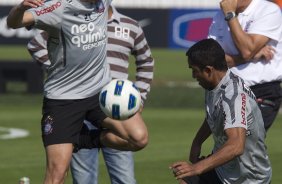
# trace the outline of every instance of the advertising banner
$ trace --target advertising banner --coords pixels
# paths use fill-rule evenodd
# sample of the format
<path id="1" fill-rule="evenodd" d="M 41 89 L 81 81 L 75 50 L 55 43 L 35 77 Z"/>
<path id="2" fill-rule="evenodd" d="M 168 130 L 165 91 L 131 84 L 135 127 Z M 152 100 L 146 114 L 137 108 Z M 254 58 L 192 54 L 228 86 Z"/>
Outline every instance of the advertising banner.
<path id="1" fill-rule="evenodd" d="M 168 21 L 169 10 L 165 9 L 157 10 L 159 9 L 125 9 L 119 8 L 118 11 L 138 21 L 140 25 L 143 29 L 147 39 L 151 47 L 165 47 L 168 45 L 168 41 L 167 37 L 168 33 Z M 8 29 L 6 23 L 6 19 L 9 12 L 12 7 L 10 6 L 0 6 L 0 44 L 25 44 L 39 31 L 35 30 L 28 31 L 28 30 L 24 28 L 16 29 Z"/>
<path id="2" fill-rule="evenodd" d="M 216 9 L 138 9 L 118 8 L 119 12 L 128 16 L 138 21 L 140 26 L 143 28 L 147 40 L 151 47 L 180 48 L 188 48 L 197 41 L 207 37 L 208 31 L 210 25 L 213 17 L 217 11 Z M 0 44 L 26 44 L 39 30 L 33 30 L 29 31 L 24 28 L 16 29 L 8 29 L 6 23 L 6 19 L 9 12 L 12 7 L 10 6 L 0 6 Z"/>
<path id="3" fill-rule="evenodd" d="M 168 23 L 169 9 L 123 9 L 119 8 L 118 11 L 123 14 L 128 16 L 138 21 L 140 26 L 143 28 L 147 40 L 151 47 L 167 47 L 168 45 Z"/>
<path id="4" fill-rule="evenodd" d="M 208 33 L 210 24 L 212 23 L 212 19 L 215 14 L 216 14 L 217 10 L 213 9 L 174 9 L 170 11 L 169 22 L 169 48 L 188 48 L 196 42 L 202 39 L 206 38 Z"/>

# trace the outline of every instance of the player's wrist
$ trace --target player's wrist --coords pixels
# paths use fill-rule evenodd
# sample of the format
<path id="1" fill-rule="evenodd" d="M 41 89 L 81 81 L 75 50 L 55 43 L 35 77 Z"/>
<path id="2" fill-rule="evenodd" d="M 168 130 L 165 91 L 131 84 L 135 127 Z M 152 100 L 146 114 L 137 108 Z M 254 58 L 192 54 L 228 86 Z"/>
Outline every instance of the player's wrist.
<path id="1" fill-rule="evenodd" d="M 230 11 L 225 14 L 225 19 L 224 17 L 225 21 L 227 21 L 228 22 L 237 17 L 236 13 L 234 12 L 236 11 Z"/>
<path id="2" fill-rule="evenodd" d="M 16 11 L 19 12 L 23 12 L 27 10 L 28 8 L 26 6 L 25 7 L 23 3 L 20 3 L 20 4 L 16 6 Z"/>

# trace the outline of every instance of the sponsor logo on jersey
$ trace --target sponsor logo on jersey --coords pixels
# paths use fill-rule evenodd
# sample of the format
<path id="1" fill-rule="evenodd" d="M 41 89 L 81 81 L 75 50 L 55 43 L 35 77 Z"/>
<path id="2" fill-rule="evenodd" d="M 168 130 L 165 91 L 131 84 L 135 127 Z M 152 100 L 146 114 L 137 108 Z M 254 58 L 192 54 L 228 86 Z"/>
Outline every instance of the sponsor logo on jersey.
<path id="1" fill-rule="evenodd" d="M 250 27 L 253 22 L 253 20 L 249 20 L 246 24 L 246 25 L 244 29 L 245 32 L 248 32 Z"/>
<path id="2" fill-rule="evenodd" d="M 246 96 L 243 92 L 241 95 L 242 101 L 241 113 L 242 119 L 241 124 L 246 125 Z"/>
<path id="3" fill-rule="evenodd" d="M 106 28 L 102 27 L 96 27 L 95 23 L 94 22 L 90 22 L 86 24 L 79 24 L 81 25 L 74 24 L 71 28 L 71 34 L 73 35 L 71 39 L 71 42 L 78 47 L 82 47 L 83 50 L 86 50 L 106 44 L 107 40 L 107 32 Z"/>
<path id="4" fill-rule="evenodd" d="M 35 10 L 36 15 L 39 16 L 43 15 L 44 14 L 52 12 L 61 6 L 61 2 L 56 2 L 58 3 L 53 4 L 48 7 L 44 8 L 40 10 Z"/>

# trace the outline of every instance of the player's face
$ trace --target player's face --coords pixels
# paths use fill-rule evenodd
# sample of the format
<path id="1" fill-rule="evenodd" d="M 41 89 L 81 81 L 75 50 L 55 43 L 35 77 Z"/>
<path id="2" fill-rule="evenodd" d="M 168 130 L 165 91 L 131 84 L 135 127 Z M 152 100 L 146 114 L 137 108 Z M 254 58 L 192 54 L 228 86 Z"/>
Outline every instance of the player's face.
<path id="1" fill-rule="evenodd" d="M 213 88 L 210 81 L 210 74 L 207 67 L 207 69 L 204 69 L 202 70 L 198 67 L 193 65 L 189 65 L 189 68 L 193 69 L 192 70 L 192 77 L 196 79 L 198 81 L 199 85 L 203 87 L 205 89 L 209 90 L 213 89 Z"/>

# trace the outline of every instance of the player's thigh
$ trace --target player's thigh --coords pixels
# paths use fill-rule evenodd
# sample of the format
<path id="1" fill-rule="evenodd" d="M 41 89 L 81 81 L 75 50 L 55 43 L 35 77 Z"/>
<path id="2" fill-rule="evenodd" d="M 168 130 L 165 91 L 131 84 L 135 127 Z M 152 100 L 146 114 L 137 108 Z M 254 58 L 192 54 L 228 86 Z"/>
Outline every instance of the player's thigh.
<path id="1" fill-rule="evenodd" d="M 66 172 L 67 171 L 71 160 L 73 148 L 73 144 L 69 143 L 64 143 L 62 144 L 56 144 L 50 145 L 45 148 L 46 149 L 47 161 L 47 165 L 48 169 L 53 171 L 60 172 L 62 172 L 57 174 L 62 174 Z"/>
<path id="2" fill-rule="evenodd" d="M 107 118 L 103 121 L 102 126 L 105 128 L 107 128 L 115 132 L 125 138 L 127 138 L 139 140 L 145 138 L 147 138 L 148 134 L 147 128 L 143 119 L 140 113 L 136 113 L 134 116 L 126 120 L 120 121 L 108 118 Z"/>
<path id="3" fill-rule="evenodd" d="M 68 143 L 72 143 L 74 144 L 78 142 L 80 130 L 83 124 L 83 118 L 84 120 L 86 110 L 83 110 L 84 106 L 84 100 L 60 100 L 50 99 L 44 98 L 43 105 L 43 115 L 41 120 L 42 132 L 42 136 L 43 142 L 45 147 L 51 145 L 55 144 Z"/>

